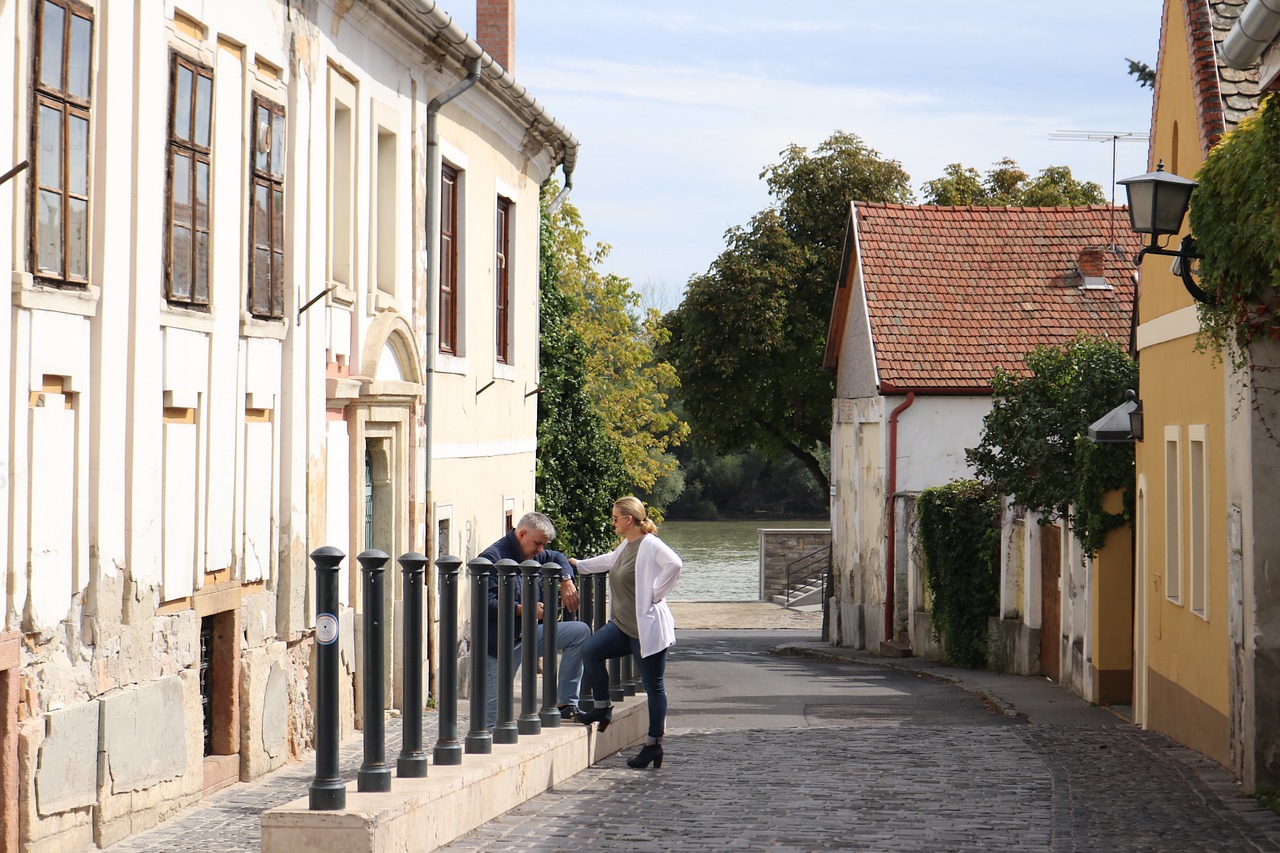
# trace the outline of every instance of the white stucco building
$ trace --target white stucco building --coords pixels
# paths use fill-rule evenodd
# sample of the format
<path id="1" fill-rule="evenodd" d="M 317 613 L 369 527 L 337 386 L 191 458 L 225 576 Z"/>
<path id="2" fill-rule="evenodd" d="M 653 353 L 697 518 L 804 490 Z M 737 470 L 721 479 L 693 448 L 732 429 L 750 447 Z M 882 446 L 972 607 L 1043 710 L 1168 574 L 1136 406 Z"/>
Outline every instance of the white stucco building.
<path id="1" fill-rule="evenodd" d="M 0 139 L 0 173 L 26 159 L 31 167 L 0 187 L 0 254 L 13 273 L 0 301 L 0 348 L 12 357 L 0 377 L 0 554 L 6 555 L 4 633 L 0 638 L 0 792 L 5 803 L 2 849 L 81 850 L 135 833 L 219 785 L 263 774 L 309 745 L 314 575 L 307 555 L 318 546 L 471 556 L 503 532 L 507 517 L 533 507 L 538 345 L 539 191 L 556 168 L 571 176 L 578 143 L 514 78 L 512 3 L 484 3 L 473 41 L 432 1 L 159 0 L 144 3 L 68 0 L 0 1 L 0 44 L 11 45 L 13 85 L 0 87 L 0 107 L 16 121 Z M 355 676 L 359 576 L 350 558 L 341 576 L 345 728 L 357 719 Z M 399 574 L 391 564 L 389 629 L 399 627 Z"/>

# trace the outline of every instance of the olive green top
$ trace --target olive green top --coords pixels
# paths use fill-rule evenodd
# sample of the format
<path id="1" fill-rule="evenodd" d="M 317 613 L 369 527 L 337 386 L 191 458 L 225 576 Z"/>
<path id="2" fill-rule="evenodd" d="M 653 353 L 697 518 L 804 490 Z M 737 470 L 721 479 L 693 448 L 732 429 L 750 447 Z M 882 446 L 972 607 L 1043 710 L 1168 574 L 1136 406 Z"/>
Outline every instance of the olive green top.
<path id="1" fill-rule="evenodd" d="M 639 632 L 636 613 L 636 560 L 641 539 L 637 539 L 624 545 L 615 565 L 609 572 L 609 585 L 611 596 L 611 618 L 628 637 L 639 638 Z"/>

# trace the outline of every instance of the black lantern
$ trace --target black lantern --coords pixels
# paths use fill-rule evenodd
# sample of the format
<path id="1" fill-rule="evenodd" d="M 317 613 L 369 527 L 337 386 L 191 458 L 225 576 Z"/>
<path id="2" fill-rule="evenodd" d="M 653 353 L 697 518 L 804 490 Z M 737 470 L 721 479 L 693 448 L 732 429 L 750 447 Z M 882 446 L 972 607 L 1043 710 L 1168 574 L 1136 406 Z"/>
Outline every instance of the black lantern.
<path id="1" fill-rule="evenodd" d="M 1089 439 L 1097 443 L 1131 443 L 1142 440 L 1142 404 L 1133 390 L 1125 390 L 1124 401 L 1089 426 L 1087 432 Z"/>
<path id="2" fill-rule="evenodd" d="M 1217 301 L 1197 285 L 1192 276 L 1190 260 L 1202 258 L 1196 251 L 1195 240 L 1189 235 L 1183 238 L 1179 250 L 1166 249 L 1158 243 L 1160 237 L 1174 235 L 1180 231 L 1189 206 L 1192 191 L 1198 186 L 1197 182 L 1166 172 L 1161 160 L 1155 171 L 1118 181 L 1126 189 L 1132 231 L 1150 235 L 1150 241 L 1135 258 L 1135 264 L 1140 266 L 1144 255 L 1153 254 L 1171 256 L 1179 259 L 1173 272 L 1179 275 L 1189 293 L 1198 301 L 1212 305 Z"/>

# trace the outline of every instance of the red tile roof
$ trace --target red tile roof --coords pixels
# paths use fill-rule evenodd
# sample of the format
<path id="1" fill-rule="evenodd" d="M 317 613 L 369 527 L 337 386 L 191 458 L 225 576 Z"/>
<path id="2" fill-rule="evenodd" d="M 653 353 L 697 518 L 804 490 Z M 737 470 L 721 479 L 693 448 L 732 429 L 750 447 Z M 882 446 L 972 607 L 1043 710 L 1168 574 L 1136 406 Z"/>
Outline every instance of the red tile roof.
<path id="1" fill-rule="evenodd" d="M 1058 208 L 950 207 L 860 203 L 854 203 L 860 262 L 881 394 L 900 388 L 943 393 L 988 390 L 996 367 L 1025 372 L 1024 355 L 1040 344 L 1058 345 L 1083 332 L 1104 335 L 1128 345 L 1134 292 L 1132 259 L 1140 247 L 1139 236 L 1130 230 L 1126 208 L 1105 206 Z M 1082 250 L 1115 244 L 1119 251 L 1105 251 L 1103 269 L 1109 289 L 1086 289 L 1078 265 Z M 1096 253 L 1087 254 L 1086 267 L 1097 263 Z"/>
<path id="2" fill-rule="evenodd" d="M 1243 71 L 1233 69 L 1218 60 L 1217 52 L 1248 0 L 1183 0 L 1182 6 L 1187 36 L 1187 47 L 1191 62 L 1192 82 L 1197 111 L 1201 153 L 1207 153 L 1219 140 L 1224 133 L 1234 128 L 1240 120 L 1256 111 L 1260 102 L 1259 72 L 1257 65 Z M 1160 77 L 1157 73 L 1155 104 L 1159 104 Z M 1165 44 L 1165 35 L 1162 31 L 1160 42 Z M 1167 26 L 1167 21 L 1162 19 L 1162 30 Z"/>

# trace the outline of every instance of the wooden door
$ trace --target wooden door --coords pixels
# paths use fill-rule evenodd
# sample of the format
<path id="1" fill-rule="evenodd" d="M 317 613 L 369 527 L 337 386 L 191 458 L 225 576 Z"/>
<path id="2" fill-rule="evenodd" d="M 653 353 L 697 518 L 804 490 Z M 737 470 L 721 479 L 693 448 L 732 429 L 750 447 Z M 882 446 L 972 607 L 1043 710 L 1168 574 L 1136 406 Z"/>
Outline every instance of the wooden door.
<path id="1" fill-rule="evenodd" d="M 1057 682 L 1060 677 L 1061 610 L 1060 601 L 1061 528 L 1055 525 L 1040 528 L 1041 582 L 1041 623 L 1040 648 L 1041 673 Z"/>

